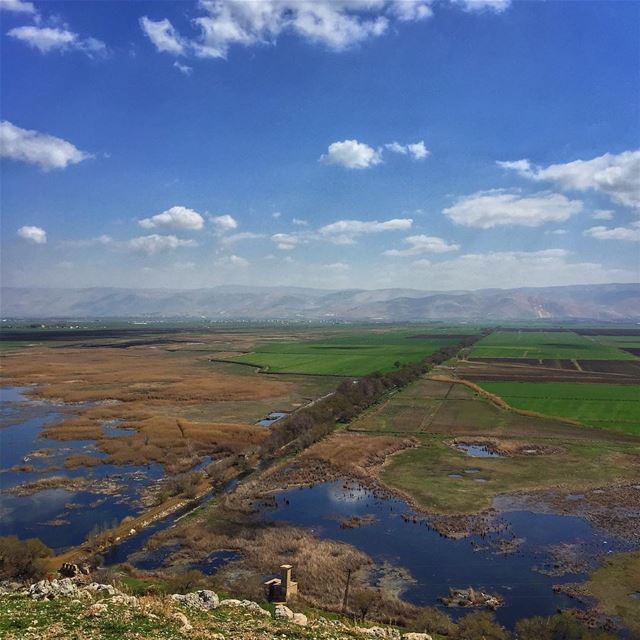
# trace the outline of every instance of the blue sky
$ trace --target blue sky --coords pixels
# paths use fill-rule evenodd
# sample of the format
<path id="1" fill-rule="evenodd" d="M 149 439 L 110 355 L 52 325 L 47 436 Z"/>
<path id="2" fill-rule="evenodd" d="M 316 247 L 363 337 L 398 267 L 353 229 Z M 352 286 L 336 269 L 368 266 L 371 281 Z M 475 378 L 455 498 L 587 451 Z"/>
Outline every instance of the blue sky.
<path id="1" fill-rule="evenodd" d="M 639 281 L 640 151 L 639 2 L 510 2 L 506 0 L 396 0 L 212 2 L 35 2 L 0 0 L 2 43 L 2 285 L 196 287 L 223 284 L 298 285 L 331 288 L 415 287 L 428 290 Z"/>

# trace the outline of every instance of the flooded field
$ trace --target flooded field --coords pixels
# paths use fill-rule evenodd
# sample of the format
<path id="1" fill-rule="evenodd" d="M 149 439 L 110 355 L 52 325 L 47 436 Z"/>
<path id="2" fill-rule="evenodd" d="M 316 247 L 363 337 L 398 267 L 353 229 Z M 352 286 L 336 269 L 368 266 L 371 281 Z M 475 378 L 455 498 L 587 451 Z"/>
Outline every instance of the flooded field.
<path id="1" fill-rule="evenodd" d="M 356 484 L 347 486 L 338 481 L 276 494 L 277 506 L 267 517 L 307 528 L 319 537 L 343 541 L 368 554 L 379 564 L 388 563 L 408 569 L 413 579 L 406 582 L 402 597 L 417 605 L 445 607 L 438 600 L 447 595 L 450 587 L 463 588 L 472 587 L 504 597 L 505 603 L 495 614 L 501 623 L 511 626 L 520 618 L 538 615 L 552 615 L 559 608 L 581 606 L 574 600 L 553 590 L 553 585 L 583 580 L 588 561 L 579 572 L 576 564 L 563 566 L 552 554 L 559 546 L 568 545 L 586 559 L 621 548 L 622 544 L 594 528 L 586 521 L 578 517 L 515 511 L 500 513 L 498 531 L 459 539 L 446 538 L 429 526 L 428 519 L 416 517 L 402 500 L 380 496 Z M 455 615 L 469 610 L 447 608 L 447 612 Z M 362 526 L 343 526 L 345 522 L 362 522 Z"/>
<path id="2" fill-rule="evenodd" d="M 94 440 L 53 440 L 39 437 L 44 427 L 87 406 L 42 400 L 34 400 L 25 395 L 29 387 L 5 387 L 0 390 L 1 421 L 0 438 L 0 493 L 1 510 L 0 535 L 16 535 L 21 538 L 38 537 L 46 544 L 56 550 L 79 544 L 93 531 L 110 526 L 128 516 L 133 516 L 144 510 L 139 501 L 141 491 L 163 476 L 162 466 L 158 463 L 141 466 L 103 464 L 104 454 L 96 449 Z M 66 468 L 63 461 L 73 455 L 82 455 L 95 459 L 95 465 Z M 115 420 L 103 425 L 106 436 L 130 435 L 133 431 L 120 428 Z"/>

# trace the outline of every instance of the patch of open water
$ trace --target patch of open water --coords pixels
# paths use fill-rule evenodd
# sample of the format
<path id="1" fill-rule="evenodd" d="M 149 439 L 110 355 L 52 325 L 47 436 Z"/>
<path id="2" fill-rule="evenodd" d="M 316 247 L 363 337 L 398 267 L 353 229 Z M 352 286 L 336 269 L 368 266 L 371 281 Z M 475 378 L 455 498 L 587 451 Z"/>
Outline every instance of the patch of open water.
<path id="1" fill-rule="evenodd" d="M 611 538 L 602 534 L 582 518 L 517 511 L 502 513 L 500 517 L 508 523 L 507 530 L 460 539 L 446 538 L 429 526 L 427 519 L 418 519 L 417 523 L 407 522 L 401 517 L 412 513 L 406 503 L 396 498 L 384 498 L 358 485 L 347 488 L 339 482 L 321 484 L 310 488 L 296 489 L 277 494 L 277 507 L 268 515 L 272 519 L 307 528 L 320 537 L 346 542 L 369 554 L 377 563 L 387 562 L 406 568 L 417 581 L 408 585 L 403 597 L 417 605 L 441 607 L 438 598 L 447 594 L 449 587 L 473 587 L 505 597 L 505 605 L 496 612 L 497 620 L 511 628 L 519 618 L 537 615 L 551 616 L 560 608 L 579 606 L 576 601 L 552 591 L 553 584 L 579 581 L 585 576 L 578 574 L 551 577 L 534 572 L 532 567 L 548 556 L 548 546 L 564 543 L 580 543 L 595 555 L 611 551 L 615 545 Z M 357 528 L 341 528 L 338 521 L 343 518 L 373 514 L 376 519 L 370 524 Z M 514 553 L 498 554 L 494 542 L 522 538 L 526 540 Z M 457 616 L 470 610 L 446 609 L 447 613 Z"/>
<path id="2" fill-rule="evenodd" d="M 493 457 L 491 458 L 504 457 L 499 453 L 491 450 L 486 445 L 458 443 L 453 446 L 458 449 L 466 453 L 471 457 L 486 458 Z"/>
<path id="3" fill-rule="evenodd" d="M 24 394 L 30 387 L 1 387 L 0 392 L 1 422 L 0 443 L 0 535 L 16 535 L 21 538 L 37 537 L 56 551 L 82 543 L 89 533 L 97 527 L 108 527 L 128 516 L 137 515 L 142 509 L 137 500 L 139 491 L 164 475 L 160 464 L 137 466 L 131 465 L 119 466 L 101 463 L 93 467 L 63 468 L 63 462 L 69 455 L 84 454 L 103 459 L 104 454 L 96 449 L 93 440 L 58 441 L 39 437 L 43 428 L 84 406 L 30 399 Z M 6 491 L 20 484 L 54 476 L 112 481 L 123 487 L 113 495 L 101 495 L 90 491 L 57 488 L 47 489 L 23 497 Z"/>
<path id="4" fill-rule="evenodd" d="M 281 419 L 285 417 L 290 414 L 284 412 L 272 412 L 263 419 L 258 421 L 255 425 L 266 427 L 270 427 L 276 422 Z"/>

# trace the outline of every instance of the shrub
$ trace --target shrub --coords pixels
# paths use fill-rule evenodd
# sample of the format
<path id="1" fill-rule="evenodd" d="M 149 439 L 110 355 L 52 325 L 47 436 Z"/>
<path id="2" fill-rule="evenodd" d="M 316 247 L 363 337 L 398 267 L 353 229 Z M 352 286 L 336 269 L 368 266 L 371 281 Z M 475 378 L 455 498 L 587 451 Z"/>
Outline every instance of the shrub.
<path id="1" fill-rule="evenodd" d="M 456 640 L 508 640 L 509 636 L 508 632 L 501 626 L 495 622 L 493 615 L 485 612 L 474 612 L 462 618 L 459 622 L 453 637 Z"/>
<path id="2" fill-rule="evenodd" d="M 435 633 L 443 635 L 452 635 L 456 627 L 454 623 L 448 615 L 436 608 L 428 607 L 422 609 L 410 626 L 412 630 L 419 632 Z"/>
<path id="3" fill-rule="evenodd" d="M 192 569 L 186 571 L 174 574 L 167 581 L 167 589 L 169 593 L 187 593 L 196 590 L 205 586 L 206 580 L 206 576 L 199 570 Z"/>
<path id="4" fill-rule="evenodd" d="M 53 551 L 38 539 L 34 538 L 23 541 L 13 535 L 0 538 L 0 575 L 3 579 L 26 580 L 34 580 L 42 578 L 45 573 L 45 566 L 44 559 L 53 555 Z"/>

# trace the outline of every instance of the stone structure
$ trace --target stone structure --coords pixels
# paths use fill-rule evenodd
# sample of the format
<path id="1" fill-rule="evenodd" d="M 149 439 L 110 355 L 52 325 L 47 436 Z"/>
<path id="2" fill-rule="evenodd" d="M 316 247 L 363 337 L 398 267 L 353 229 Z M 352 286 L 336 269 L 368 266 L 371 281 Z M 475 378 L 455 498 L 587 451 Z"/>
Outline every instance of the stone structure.
<path id="1" fill-rule="evenodd" d="M 298 591 L 298 584 L 292 578 L 292 565 L 281 565 L 281 574 L 280 578 L 274 578 L 264 583 L 267 593 L 267 597 L 270 602 L 281 603 L 286 603 L 291 598 L 297 595 Z"/>

